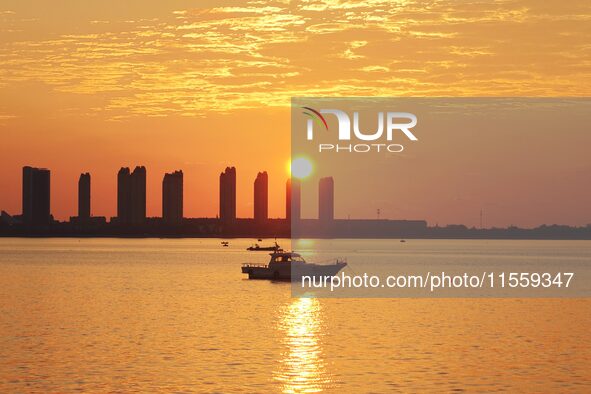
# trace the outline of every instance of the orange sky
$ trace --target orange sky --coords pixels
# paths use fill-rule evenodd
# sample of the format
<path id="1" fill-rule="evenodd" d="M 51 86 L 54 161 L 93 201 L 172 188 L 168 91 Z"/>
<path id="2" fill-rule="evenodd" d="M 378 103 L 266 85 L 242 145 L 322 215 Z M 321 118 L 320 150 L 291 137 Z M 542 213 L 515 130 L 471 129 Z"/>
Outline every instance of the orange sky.
<path id="1" fill-rule="evenodd" d="M 591 4 L 580 1 L 506 1 L 489 4 L 449 1 L 294 1 L 290 2 L 204 1 L 34 1 L 4 0 L 0 6 L 0 208 L 12 213 L 20 213 L 20 178 L 22 165 L 45 166 L 52 170 L 52 213 L 61 220 L 76 213 L 76 185 L 79 172 L 92 172 L 92 214 L 112 216 L 116 209 L 116 172 L 120 166 L 146 165 L 148 170 L 148 215 L 160 216 L 162 173 L 182 168 L 185 173 L 185 217 L 217 215 L 217 177 L 227 164 L 238 168 L 238 216 L 252 216 L 252 184 L 258 171 L 269 171 L 271 217 L 284 216 L 285 162 L 289 159 L 290 96 L 588 96 L 591 91 Z M 425 212 L 398 210 L 396 217 L 410 216 L 444 224 L 450 221 L 474 224 L 474 213 L 458 205 L 437 204 L 424 207 Z M 535 225 L 541 220 L 535 211 L 529 214 L 507 211 L 494 225 Z M 572 214 L 589 208 L 575 205 L 561 222 L 581 225 L 590 217 Z"/>

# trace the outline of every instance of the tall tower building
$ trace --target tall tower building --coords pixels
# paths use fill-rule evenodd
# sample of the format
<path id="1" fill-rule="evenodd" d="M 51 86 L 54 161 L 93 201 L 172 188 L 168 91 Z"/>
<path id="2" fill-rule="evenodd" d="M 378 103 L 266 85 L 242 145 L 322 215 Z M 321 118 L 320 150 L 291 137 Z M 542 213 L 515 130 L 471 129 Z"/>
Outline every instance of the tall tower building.
<path id="1" fill-rule="evenodd" d="M 146 217 L 146 168 L 143 166 L 137 166 L 131 174 L 130 177 L 131 205 L 131 216 L 130 220 L 132 224 L 144 224 Z"/>
<path id="2" fill-rule="evenodd" d="M 46 169 L 35 168 L 28 166 L 23 167 L 22 180 L 23 184 L 22 189 L 22 209 L 23 221 L 27 224 L 34 224 L 36 225 L 49 224 L 51 220 L 50 209 L 50 171 Z"/>
<path id="3" fill-rule="evenodd" d="M 183 214 L 183 172 L 179 170 L 172 173 L 167 173 L 164 175 L 162 189 L 162 217 L 165 224 L 179 224 L 182 222 Z"/>
<path id="4" fill-rule="evenodd" d="M 80 175 L 78 186 L 78 217 L 81 218 L 86 219 L 90 218 L 91 213 L 90 209 L 91 203 L 91 178 L 89 173 L 84 173 Z"/>
<path id="5" fill-rule="evenodd" d="M 130 169 L 127 167 L 120 169 L 118 173 L 117 192 L 117 216 L 120 223 L 126 224 L 130 223 L 131 211 L 131 188 Z"/>
<path id="6" fill-rule="evenodd" d="M 254 220 L 264 220 L 268 219 L 268 175 L 266 171 L 264 172 L 259 172 L 254 182 Z"/>
<path id="7" fill-rule="evenodd" d="M 124 224 L 143 224 L 146 217 L 146 168 L 142 166 L 138 166 L 130 174 L 130 169 L 126 167 L 119 170 L 118 177 L 118 198 L 117 215 L 120 222 Z"/>
<path id="8" fill-rule="evenodd" d="M 319 180 L 319 219 L 322 221 L 332 221 L 334 218 L 334 181 L 332 177 L 326 177 Z"/>
<path id="9" fill-rule="evenodd" d="M 298 220 L 301 218 L 301 183 L 299 179 L 295 178 L 291 178 L 287 180 L 286 187 L 286 219 L 291 220 L 291 219 Z"/>
<path id="10" fill-rule="evenodd" d="M 224 172 L 220 174 L 220 190 L 219 197 L 220 219 L 228 221 L 229 220 L 236 220 L 236 171 L 235 167 L 227 167 Z"/>

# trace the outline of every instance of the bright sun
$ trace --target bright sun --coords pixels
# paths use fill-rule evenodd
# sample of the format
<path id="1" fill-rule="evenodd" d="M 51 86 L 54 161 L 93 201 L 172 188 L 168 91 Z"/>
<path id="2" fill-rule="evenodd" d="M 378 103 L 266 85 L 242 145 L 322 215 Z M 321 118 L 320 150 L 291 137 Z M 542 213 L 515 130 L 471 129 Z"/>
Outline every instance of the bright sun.
<path id="1" fill-rule="evenodd" d="M 291 175 L 296 178 L 301 179 L 305 178 L 311 174 L 312 170 L 312 164 L 308 159 L 299 157 L 291 162 Z"/>

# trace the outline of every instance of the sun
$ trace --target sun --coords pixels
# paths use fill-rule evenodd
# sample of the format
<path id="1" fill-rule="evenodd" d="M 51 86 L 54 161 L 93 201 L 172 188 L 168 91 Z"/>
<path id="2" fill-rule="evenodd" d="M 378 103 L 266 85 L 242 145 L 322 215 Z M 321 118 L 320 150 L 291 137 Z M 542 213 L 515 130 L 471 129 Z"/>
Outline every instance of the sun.
<path id="1" fill-rule="evenodd" d="M 308 177 L 312 172 L 312 163 L 306 158 L 301 157 L 295 159 L 291 161 L 291 165 L 288 164 L 291 175 L 296 178 L 301 179 Z"/>

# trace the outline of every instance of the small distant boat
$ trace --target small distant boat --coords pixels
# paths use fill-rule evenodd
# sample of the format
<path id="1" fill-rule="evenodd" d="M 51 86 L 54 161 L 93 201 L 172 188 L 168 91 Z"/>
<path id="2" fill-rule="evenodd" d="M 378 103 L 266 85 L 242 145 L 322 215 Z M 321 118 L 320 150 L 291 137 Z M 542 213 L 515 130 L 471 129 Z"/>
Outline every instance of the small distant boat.
<path id="1" fill-rule="evenodd" d="M 275 241 L 274 246 L 265 247 L 261 247 L 259 244 L 255 244 L 247 248 L 248 251 L 277 251 L 281 250 L 281 247 Z"/>
<path id="2" fill-rule="evenodd" d="M 262 242 L 262 239 L 260 238 L 256 241 L 261 242 Z"/>
<path id="3" fill-rule="evenodd" d="M 227 241 L 222 241 L 221 244 L 223 247 L 227 247 L 229 246 L 229 242 Z"/>
<path id="4" fill-rule="evenodd" d="M 302 256 L 294 252 L 278 251 L 270 254 L 271 258 L 267 265 L 246 263 L 242 265 L 242 273 L 247 274 L 249 279 L 291 280 L 292 277 L 311 276 L 317 277 L 322 276 L 334 276 L 343 268 L 348 264 L 344 261 L 337 259 L 334 263 L 328 264 L 307 263 Z"/>
<path id="5" fill-rule="evenodd" d="M 406 242 L 406 240 L 402 239 L 399 241 L 402 243 Z"/>

